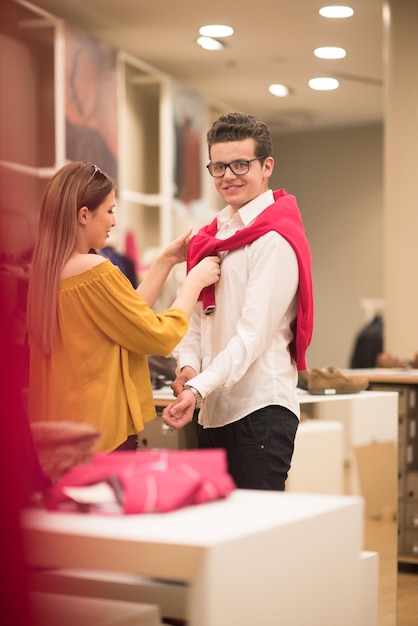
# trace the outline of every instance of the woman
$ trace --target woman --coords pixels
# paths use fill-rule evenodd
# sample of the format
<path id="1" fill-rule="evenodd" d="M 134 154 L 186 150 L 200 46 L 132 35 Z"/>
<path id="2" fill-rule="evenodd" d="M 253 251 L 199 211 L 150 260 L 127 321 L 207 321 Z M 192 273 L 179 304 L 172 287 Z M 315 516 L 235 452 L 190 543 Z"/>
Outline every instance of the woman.
<path id="1" fill-rule="evenodd" d="M 155 411 L 147 359 L 148 354 L 168 355 L 187 331 L 189 317 L 202 288 L 218 280 L 220 272 L 218 257 L 207 257 L 186 278 L 171 308 L 156 315 L 152 308 L 172 267 L 185 259 L 185 252 L 191 232 L 187 232 L 169 245 L 156 260 L 138 288 L 134 290 L 126 277 L 106 258 L 88 251 L 103 247 L 114 225 L 115 189 L 112 180 L 95 165 L 84 162 L 73 162 L 60 169 L 49 182 L 44 193 L 39 220 L 39 231 L 32 262 L 28 296 L 27 321 L 30 345 L 29 415 L 31 421 L 48 420 L 76 421 L 96 427 L 101 435 L 97 450 L 107 452 L 120 447 L 127 449 L 136 446 L 136 436 L 155 415 Z"/>

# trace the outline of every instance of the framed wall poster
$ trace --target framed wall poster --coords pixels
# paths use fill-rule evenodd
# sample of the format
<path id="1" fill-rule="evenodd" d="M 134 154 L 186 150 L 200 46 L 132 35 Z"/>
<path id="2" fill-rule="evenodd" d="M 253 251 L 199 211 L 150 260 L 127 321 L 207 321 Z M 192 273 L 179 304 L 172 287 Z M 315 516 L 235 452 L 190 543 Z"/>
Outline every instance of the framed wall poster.
<path id="1" fill-rule="evenodd" d="M 190 226 L 201 226 L 212 217 L 208 205 L 207 182 L 204 177 L 207 150 L 206 143 L 206 135 L 208 127 L 208 111 L 206 102 L 199 94 L 179 84 L 174 82 L 172 86 L 172 102 L 174 133 L 174 154 L 173 163 L 174 199 L 173 206 L 174 228 L 175 234 L 180 234 L 182 228 Z"/>
<path id="2" fill-rule="evenodd" d="M 81 160 L 95 163 L 116 181 L 118 174 L 118 166 L 117 91 L 117 51 L 106 44 L 86 35 L 71 25 L 65 24 L 65 94 L 66 158 L 72 161 Z"/>

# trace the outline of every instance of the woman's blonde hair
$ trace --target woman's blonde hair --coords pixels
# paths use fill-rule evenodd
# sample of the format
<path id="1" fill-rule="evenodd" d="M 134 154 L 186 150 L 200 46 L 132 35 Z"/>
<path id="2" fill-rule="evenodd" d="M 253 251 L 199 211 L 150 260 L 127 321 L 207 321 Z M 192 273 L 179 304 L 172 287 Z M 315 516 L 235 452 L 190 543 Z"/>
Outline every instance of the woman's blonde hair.
<path id="1" fill-rule="evenodd" d="M 30 342 L 36 345 L 45 355 L 51 352 L 57 325 L 58 288 L 63 267 L 75 249 L 77 238 L 77 223 L 79 209 L 84 206 L 94 212 L 103 202 L 114 187 L 113 181 L 94 164 L 86 162 L 72 162 L 61 168 L 49 181 L 43 195 L 39 218 L 38 233 L 31 266 L 27 307 L 27 326 Z"/>

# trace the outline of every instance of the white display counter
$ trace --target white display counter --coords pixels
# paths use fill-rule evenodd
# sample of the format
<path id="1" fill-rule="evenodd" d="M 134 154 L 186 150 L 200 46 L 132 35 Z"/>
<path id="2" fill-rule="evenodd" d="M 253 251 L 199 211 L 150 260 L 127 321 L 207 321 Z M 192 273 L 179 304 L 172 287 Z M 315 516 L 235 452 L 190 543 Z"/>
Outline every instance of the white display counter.
<path id="1" fill-rule="evenodd" d="M 343 456 L 345 462 L 355 462 L 353 449 L 358 446 L 369 445 L 375 443 L 392 442 L 397 445 L 398 437 L 398 393 L 389 391 L 364 391 L 352 394 L 318 395 L 312 395 L 303 390 L 298 390 L 298 398 L 302 409 L 311 407 L 315 419 L 340 422 L 343 426 L 344 434 L 344 441 Z M 151 437 L 148 443 L 153 444 L 154 438 L 158 437 L 160 443 L 166 440 L 169 447 L 181 447 L 170 441 L 170 430 L 173 437 L 178 436 L 185 430 L 175 431 L 162 424 L 160 415 L 160 419 L 146 425 L 145 434 L 149 432 Z M 175 399 L 169 386 L 153 392 L 156 409 L 160 410 Z"/>
<path id="2" fill-rule="evenodd" d="M 303 390 L 297 390 L 302 412 L 307 412 L 313 418 L 301 423 L 296 436 L 294 456 L 287 486 L 289 490 L 298 492 L 361 495 L 365 498 L 367 511 L 372 516 L 378 515 L 383 511 L 396 510 L 397 504 L 398 396 L 397 392 L 379 391 L 365 391 L 353 394 L 313 395 Z M 172 390 L 168 387 L 154 392 L 154 400 L 159 413 L 156 420 L 147 425 L 139 440 L 149 447 L 185 448 L 194 446 L 194 424 L 176 432 L 162 423 L 160 410 L 173 400 Z M 382 462 L 385 467 L 384 477 L 379 475 Z"/>
<path id="3" fill-rule="evenodd" d="M 23 522 L 29 564 L 37 567 L 90 569 L 136 573 L 154 578 L 187 583 L 186 617 L 190 626 L 268 626 L 304 624 L 311 626 L 349 626 L 364 624 L 361 553 L 363 541 L 363 503 L 360 497 L 336 496 L 237 490 L 225 500 L 187 508 L 164 514 L 106 517 L 98 515 L 53 513 L 37 510 L 26 511 Z"/>
<path id="4" fill-rule="evenodd" d="M 286 491 L 307 493 L 330 494 L 344 494 L 344 475 L 343 442 L 344 436 L 343 425 L 337 421 L 322 421 L 314 419 L 309 419 L 300 423 L 297 432 L 291 466 L 286 483 Z"/>
<path id="5" fill-rule="evenodd" d="M 375 443 L 393 442 L 397 445 L 398 437 L 398 396 L 397 392 L 365 391 L 353 394 L 317 395 L 312 395 L 302 389 L 298 393 L 300 405 L 314 405 L 314 415 L 315 419 L 338 421 L 343 424 L 344 432 L 344 461 L 353 462 L 354 458 L 353 449 L 358 446 L 369 445 Z"/>
<path id="6" fill-rule="evenodd" d="M 369 448 L 376 451 L 389 444 L 396 449 L 398 438 L 398 396 L 394 392 L 367 391 L 350 395 L 316 396 L 299 391 L 302 412 L 305 408 L 313 416 L 299 425 L 287 494 L 238 490 L 224 501 L 181 510 L 170 514 L 113 518 L 34 511 L 26 515 L 25 524 L 30 562 L 35 566 L 58 568 L 44 579 L 64 593 L 77 593 L 160 604 L 164 615 L 188 619 L 188 626 L 293 626 L 298 623 L 313 626 L 376 626 L 378 559 L 376 553 L 362 553 L 364 511 L 368 508 L 378 511 L 387 504 L 388 485 L 396 479 L 396 460 L 384 477 L 377 465 L 378 476 L 372 491 L 360 499 L 358 452 Z M 189 447 L 194 432 L 174 431 L 163 425 L 159 416 L 144 433 L 145 447 Z M 163 390 L 155 403 L 160 408 L 171 400 L 171 391 Z M 343 494 L 342 473 L 348 478 L 349 497 L 329 494 Z M 374 467 L 366 466 L 367 477 L 373 475 Z M 381 495 L 375 485 L 382 485 L 386 490 Z"/>
<path id="7" fill-rule="evenodd" d="M 377 517 L 383 515 L 396 516 L 398 503 L 398 488 L 397 484 L 398 464 L 398 393 L 390 391 L 365 391 L 355 394 L 323 396 L 317 396 L 301 391 L 299 393 L 301 408 L 311 406 L 314 420 L 322 423 L 339 422 L 343 427 L 343 446 L 344 492 L 353 495 L 360 494 L 364 497 L 366 516 Z"/>
<path id="8" fill-rule="evenodd" d="M 104 599 L 71 596 L 63 594 L 34 592 L 30 596 L 35 623 L 41 626 L 161 626 L 160 614 L 158 606 Z"/>

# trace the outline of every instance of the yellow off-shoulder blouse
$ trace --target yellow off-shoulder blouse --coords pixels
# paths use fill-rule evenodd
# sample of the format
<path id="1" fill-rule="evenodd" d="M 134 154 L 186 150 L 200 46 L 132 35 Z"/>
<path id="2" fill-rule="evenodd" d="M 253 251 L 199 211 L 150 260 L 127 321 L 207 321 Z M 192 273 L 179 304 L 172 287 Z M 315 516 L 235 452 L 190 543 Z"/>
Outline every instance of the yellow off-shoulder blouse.
<path id="1" fill-rule="evenodd" d="M 140 432 L 146 423 L 156 417 L 147 358 L 149 354 L 169 355 L 188 330 L 188 318 L 180 309 L 172 308 L 156 314 L 132 287 L 129 281 L 111 261 L 107 260 L 84 273 L 61 280 L 58 295 L 58 328 L 51 355 L 45 356 L 32 345 L 30 351 L 29 420 L 65 420 L 86 423 L 96 427 L 102 435 L 96 450 L 106 452 L 112 450 L 125 441 L 128 436 Z"/>

